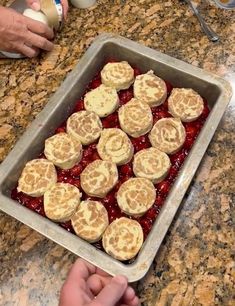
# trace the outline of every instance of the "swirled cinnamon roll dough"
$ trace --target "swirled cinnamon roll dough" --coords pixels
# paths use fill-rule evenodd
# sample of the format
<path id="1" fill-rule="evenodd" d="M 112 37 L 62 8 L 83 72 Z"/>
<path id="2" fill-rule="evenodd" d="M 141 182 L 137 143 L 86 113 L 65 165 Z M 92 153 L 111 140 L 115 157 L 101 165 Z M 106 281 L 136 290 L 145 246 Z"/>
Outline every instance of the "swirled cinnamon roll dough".
<path id="1" fill-rule="evenodd" d="M 129 135 L 136 138 L 145 134 L 151 130 L 153 122 L 153 119 L 151 110 L 148 104 L 134 98 L 133 98 L 119 109 L 118 114 L 120 125 L 123 131 L 124 131 Z"/>
<path id="2" fill-rule="evenodd" d="M 37 197 L 41 196 L 57 182 L 57 175 L 55 167 L 53 163 L 45 159 L 35 159 L 26 163 L 26 164 L 19 179 L 17 190 L 18 192 L 22 192 L 33 197 Z"/>
<path id="3" fill-rule="evenodd" d="M 147 103 L 150 107 L 157 106 L 163 103 L 165 100 L 167 96 L 167 88 L 165 83 L 162 79 L 155 75 L 153 71 L 151 70 L 145 74 L 139 75 L 136 78 L 134 84 L 134 97 L 142 101 Z"/>
<path id="4" fill-rule="evenodd" d="M 183 145 L 186 137 L 186 135 L 185 129 L 179 118 L 164 118 L 159 120 L 154 124 L 154 125 L 149 135 L 150 143 L 151 141 L 152 146 L 168 154 L 172 154 L 176 153 Z"/>
<path id="5" fill-rule="evenodd" d="M 145 178 L 131 178 L 122 184 L 119 189 L 117 193 L 117 202 L 120 209 L 128 215 L 135 216 L 139 216 L 144 214 L 154 203 L 156 195 L 156 191 L 152 182 Z"/>
<path id="6" fill-rule="evenodd" d="M 143 232 L 142 228 L 138 222 L 134 220 L 129 219 L 125 217 L 123 217 L 113 221 L 106 229 L 102 238 L 102 243 L 105 250 L 108 254 L 114 258 L 122 261 L 131 259 L 136 256 L 140 249 L 143 243 Z"/>
<path id="7" fill-rule="evenodd" d="M 73 228 L 77 235 L 87 241 L 91 243 L 98 241 L 102 236 L 103 233 L 107 227 L 109 223 L 108 214 L 105 208 L 101 202 L 97 201 L 86 200 L 81 202 L 71 220 Z"/>
<path id="8" fill-rule="evenodd" d="M 112 113 L 118 108 L 119 104 L 119 98 L 117 93 L 115 89 L 111 87 L 101 84 L 100 86 L 92 90 L 87 93 L 86 94 L 84 98 L 84 105 L 86 110 L 95 112 L 99 117 L 105 117 Z"/>
<path id="9" fill-rule="evenodd" d="M 64 222 L 69 221 L 75 212 L 77 208 L 80 203 L 81 194 L 78 188 L 70 184 L 66 183 L 57 183 L 44 193 L 44 208 L 46 216 L 50 219 L 57 222 Z"/>
<path id="10" fill-rule="evenodd" d="M 95 141 L 99 138 L 102 130 L 102 125 L 101 121 L 99 117 L 96 113 L 89 111 L 81 111 L 73 114 L 68 118 L 67 123 L 67 133 L 73 137 L 75 139 L 81 141 L 82 145 L 87 145 L 94 142 Z"/>
<path id="11" fill-rule="evenodd" d="M 46 138 L 44 153 L 48 160 L 52 162 L 55 165 L 62 169 L 68 169 L 72 168 L 75 164 L 81 160 L 82 154 L 82 146 L 80 141 L 71 137 L 71 136 L 66 133 L 58 133 L 51 137 L 47 139 Z"/>
<path id="12" fill-rule="evenodd" d="M 102 83 L 108 86 L 115 88 L 117 91 L 129 88 L 134 81 L 134 71 L 132 67 L 125 61 L 121 61 L 123 62 L 119 62 L 107 63 L 104 67 L 101 72 L 101 77 Z"/>
<path id="13" fill-rule="evenodd" d="M 154 184 L 159 182 L 163 180 L 167 175 L 170 168 L 171 164 L 170 160 L 167 154 L 157 149 L 152 147 L 153 148 L 144 149 L 135 154 L 134 158 L 133 167 L 133 171 L 135 175 L 135 176 L 145 178 L 151 180 Z"/>
<path id="14" fill-rule="evenodd" d="M 201 96 L 196 92 L 192 89 L 182 88 L 174 88 L 171 93 L 170 97 L 168 99 L 168 107 L 169 111 L 174 117 L 179 118 L 184 122 L 190 122 L 195 120 L 202 114 L 204 106 L 203 100 Z"/>
<path id="15" fill-rule="evenodd" d="M 104 160 L 111 161 L 116 164 L 118 165 L 122 165 L 129 162 L 131 159 L 133 155 L 134 149 L 132 144 L 126 133 L 121 130 L 122 129 L 114 128 L 109 128 L 103 130 L 97 146 L 97 150 L 99 154 L 100 157 Z"/>
<path id="16" fill-rule="evenodd" d="M 118 180 L 118 173 L 117 168 L 115 164 L 109 161 L 97 160 L 95 160 L 86 167 L 81 174 L 80 179 L 81 177 L 81 186 L 82 188 L 88 195 L 102 198 L 105 197 L 108 192 L 114 187 Z"/>

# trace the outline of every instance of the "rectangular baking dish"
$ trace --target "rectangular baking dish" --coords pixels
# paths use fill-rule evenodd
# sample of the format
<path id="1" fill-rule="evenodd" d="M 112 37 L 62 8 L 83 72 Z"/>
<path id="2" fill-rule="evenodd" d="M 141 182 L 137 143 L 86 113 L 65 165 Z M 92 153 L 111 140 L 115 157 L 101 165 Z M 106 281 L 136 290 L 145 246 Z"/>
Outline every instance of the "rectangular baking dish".
<path id="1" fill-rule="evenodd" d="M 74 253 L 94 264 L 113 275 L 120 274 L 126 275 L 131 283 L 142 278 L 148 270 L 174 217 L 179 206 L 222 116 L 231 97 L 232 92 L 229 83 L 213 74 L 207 72 L 186 63 L 143 46 L 125 38 L 109 34 L 101 34 L 92 44 L 76 66 L 50 100 L 44 109 L 37 117 L 17 143 L 0 167 L 0 209 L 15 218 Z M 118 60 L 124 60 L 146 72 L 151 69 L 160 77 L 172 83 L 174 87 L 190 87 L 194 89 L 207 99 L 211 108 L 211 112 L 180 172 L 153 227 L 135 261 L 130 264 L 125 264 L 114 259 L 78 237 L 68 232 L 53 222 L 22 206 L 10 198 L 10 192 L 15 186 L 22 170 L 26 162 L 37 157 L 39 153 L 43 151 L 45 139 L 53 134 L 54 130 L 69 116 L 73 109 L 77 100 L 82 96 L 88 83 L 103 66 L 108 58 L 114 58 Z"/>

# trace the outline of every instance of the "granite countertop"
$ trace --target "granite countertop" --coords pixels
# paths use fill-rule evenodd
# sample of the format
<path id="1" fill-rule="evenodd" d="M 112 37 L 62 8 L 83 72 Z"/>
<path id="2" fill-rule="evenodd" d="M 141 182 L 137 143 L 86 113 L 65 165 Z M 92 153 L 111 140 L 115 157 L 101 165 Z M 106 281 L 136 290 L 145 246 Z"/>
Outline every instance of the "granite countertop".
<path id="1" fill-rule="evenodd" d="M 116 33 L 229 79 L 235 84 L 235 10 L 219 10 L 212 1 L 195 1 L 206 20 L 221 37 L 221 42 L 212 44 L 201 31 L 198 22 L 186 4 L 176 0 L 125 0 L 98 0 L 97 5 L 90 9 L 82 10 L 71 8 L 64 28 L 56 37 L 54 50 L 35 59 L 13 60 L 0 60 L 0 156 L 1 162 L 31 121 L 42 109 L 67 75 L 71 71 L 87 48 L 98 34 L 104 32 Z M 135 284 L 143 306 L 216 305 L 230 306 L 235 305 L 235 243 L 235 207 L 235 99 L 233 98 L 204 157 L 179 211 L 146 277 Z M 59 291 L 68 271 L 76 256 L 7 215 L 0 213 L 1 220 L 0 227 L 1 236 L 0 245 L 1 264 L 0 269 L 0 304 L 5 306 L 16 305 L 22 306 L 27 305 L 57 305 Z M 1 4 L 6 4 L 5 0 L 0 0 Z"/>

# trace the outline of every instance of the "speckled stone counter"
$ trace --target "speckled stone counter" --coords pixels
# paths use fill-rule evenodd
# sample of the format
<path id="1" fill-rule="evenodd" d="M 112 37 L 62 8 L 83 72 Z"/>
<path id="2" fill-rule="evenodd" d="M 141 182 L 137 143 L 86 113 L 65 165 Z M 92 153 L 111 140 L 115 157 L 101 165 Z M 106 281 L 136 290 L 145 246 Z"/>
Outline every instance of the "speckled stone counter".
<path id="1" fill-rule="evenodd" d="M 2 161 L 28 125 L 44 106 L 96 36 L 103 32 L 117 33 L 160 51 L 230 79 L 235 85 L 235 11 L 227 11 L 219 9 L 210 1 L 195 1 L 206 20 L 220 36 L 221 42 L 212 44 L 201 31 L 198 21 L 192 14 L 187 5 L 177 0 L 152 0 L 118 1 L 98 0 L 97 5 L 90 9 L 82 10 L 71 8 L 65 27 L 56 37 L 54 50 L 35 59 L 15 60 L 0 60 L 0 157 Z M 192 184 L 149 272 L 136 286 L 143 306 L 162 306 L 215 305 L 230 306 L 235 305 L 235 219 L 235 102 L 233 98 L 202 161 Z M 59 291 L 68 271 L 76 256 L 10 217 L 0 212 L 0 230 L 1 234 L 0 247 L 1 262 L 0 269 L 0 304 L 6 306 L 17 305 L 22 306 L 57 305 Z"/>

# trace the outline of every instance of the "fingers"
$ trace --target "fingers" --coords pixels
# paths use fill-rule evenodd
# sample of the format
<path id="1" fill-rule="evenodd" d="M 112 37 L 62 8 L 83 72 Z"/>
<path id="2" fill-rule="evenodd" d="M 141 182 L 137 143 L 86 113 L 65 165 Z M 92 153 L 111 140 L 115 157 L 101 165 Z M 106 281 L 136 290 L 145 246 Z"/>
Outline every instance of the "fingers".
<path id="1" fill-rule="evenodd" d="M 89 276 L 95 273 L 96 268 L 84 260 L 79 258 L 73 265 L 69 272 L 66 280 L 61 290 L 59 306 L 75 306 L 80 305 L 79 302 L 83 301 L 83 303 L 87 305 L 94 297 L 87 285 L 87 280 Z"/>
<path id="2" fill-rule="evenodd" d="M 86 282 L 83 280 L 78 280 L 79 283 L 77 283 L 66 281 L 63 286 L 60 293 L 59 306 L 71 306 L 86 305 L 95 297 L 90 292 L 86 290 Z"/>
<path id="3" fill-rule="evenodd" d="M 22 54 L 26 56 L 27 57 L 31 58 L 35 57 L 39 54 L 39 50 L 37 48 L 26 46 L 28 45 L 22 44 L 18 51 Z"/>
<path id="4" fill-rule="evenodd" d="M 43 37 L 38 35 L 31 32 L 29 32 L 27 36 L 27 42 L 30 42 L 31 45 L 37 48 L 47 51 L 51 51 L 53 48 L 53 43 L 48 40 L 47 39 Z"/>
<path id="5" fill-rule="evenodd" d="M 128 303 L 128 306 L 140 306 L 140 304 L 141 306 L 140 301 L 139 299 L 136 295 L 133 300 Z"/>
<path id="6" fill-rule="evenodd" d="M 25 22 L 27 26 L 28 30 L 34 33 L 44 37 L 50 40 L 53 39 L 54 35 L 53 30 L 48 26 L 42 23 L 43 22 L 36 21 L 28 17 L 24 16 Z"/>
<path id="7" fill-rule="evenodd" d="M 135 292 L 133 288 L 129 286 L 128 286 L 123 296 L 122 301 L 123 305 L 134 306 L 138 306 L 140 305 L 138 297 L 137 297 Z"/>
<path id="8" fill-rule="evenodd" d="M 129 286 L 128 286 L 127 290 L 126 290 L 124 295 L 123 298 L 124 302 L 131 300 L 135 297 L 135 292 L 133 288 Z"/>
<path id="9" fill-rule="evenodd" d="M 97 296 L 103 288 L 109 284 L 111 282 L 112 278 L 112 277 L 105 272 L 99 269 L 96 269 L 100 271 L 100 274 L 106 275 L 104 276 L 93 274 L 92 277 L 91 275 L 87 281 L 87 285 L 90 290 L 94 296 Z M 132 287 L 128 286 L 123 295 L 122 299 L 122 303 L 129 306 L 138 306 L 139 304 L 139 300 L 135 293 L 134 289 Z M 98 272 L 97 270 L 96 273 Z"/>
<path id="10" fill-rule="evenodd" d="M 27 27 L 28 31 L 27 35 L 25 37 L 25 43 L 26 45 L 30 45 L 37 48 L 37 49 L 41 49 L 47 51 L 51 51 L 53 48 L 53 43 L 48 40 L 53 39 L 54 35 L 53 30 L 46 25 L 40 22 L 34 20 L 25 16 L 23 16 L 25 23 Z M 28 55 L 24 54 L 29 57 L 33 57 L 32 50 L 25 50 L 28 49 L 24 47 L 24 52 L 25 52 L 30 55 Z"/>
<path id="11" fill-rule="evenodd" d="M 96 296 L 97 296 L 103 288 L 111 282 L 112 277 L 110 276 L 101 276 L 96 274 L 92 274 L 94 275 L 90 276 L 87 282 L 87 285 L 95 297 Z"/>
<path id="12" fill-rule="evenodd" d="M 26 0 L 27 5 L 31 8 L 36 11 L 39 11 L 40 9 L 40 1 L 38 0 Z"/>
<path id="13" fill-rule="evenodd" d="M 76 261 L 72 267 L 68 275 L 67 279 L 71 281 L 78 283 L 80 278 L 81 279 L 87 280 L 89 277 L 90 276 L 95 273 L 96 269 L 96 267 L 84 260 L 80 258 L 76 260 Z"/>
<path id="14" fill-rule="evenodd" d="M 88 305 L 91 306 L 112 306 L 116 304 L 122 297 L 128 285 L 127 284 L 127 279 L 123 276 L 115 276 L 107 286 L 105 286 L 92 302 Z"/>
<path id="15" fill-rule="evenodd" d="M 63 13 L 65 20 L 67 18 L 67 14 L 69 6 L 68 5 L 68 1 L 66 0 L 61 0 L 61 4 L 63 9 Z"/>
<path id="16" fill-rule="evenodd" d="M 139 300 L 138 297 L 134 296 L 136 297 L 131 301 L 127 302 L 121 304 L 120 306 L 140 306 L 141 305 Z"/>

